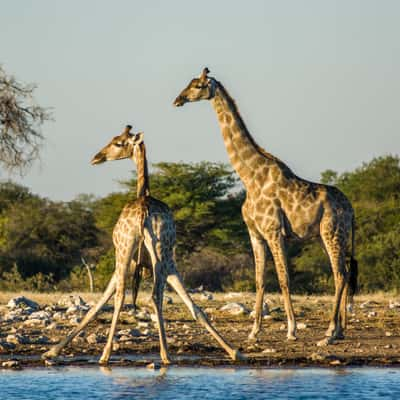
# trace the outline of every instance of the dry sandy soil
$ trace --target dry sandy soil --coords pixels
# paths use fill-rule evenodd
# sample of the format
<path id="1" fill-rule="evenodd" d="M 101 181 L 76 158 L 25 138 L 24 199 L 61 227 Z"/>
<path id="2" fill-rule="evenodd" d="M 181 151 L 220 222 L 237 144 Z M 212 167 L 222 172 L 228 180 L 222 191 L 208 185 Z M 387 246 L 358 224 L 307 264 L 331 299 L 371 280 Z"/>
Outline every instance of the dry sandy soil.
<path id="1" fill-rule="evenodd" d="M 316 343 L 324 337 L 333 300 L 331 296 L 293 296 L 297 321 L 300 326 L 297 342 L 286 341 L 286 322 L 281 296 L 268 294 L 265 298 L 271 312 L 263 319 L 263 328 L 257 342 L 249 342 L 247 337 L 252 325 L 252 317 L 247 313 L 233 315 L 220 308 L 230 302 L 241 303 L 251 311 L 254 303 L 254 295 L 247 293 L 213 293 L 211 301 L 201 293 L 192 294 L 193 299 L 206 313 L 214 325 L 227 340 L 247 356 L 247 360 L 236 362 L 231 361 L 210 335 L 193 319 L 184 305 L 175 295 L 166 293 L 172 303 L 163 305 L 170 356 L 176 364 L 215 365 L 287 366 L 400 365 L 400 296 L 387 294 L 361 295 L 356 297 L 353 312 L 349 314 L 346 338 L 326 347 L 317 347 Z M 39 356 L 70 331 L 84 312 L 67 315 L 65 308 L 54 306 L 64 294 L 0 293 L 0 361 L 19 359 L 20 365 L 44 365 Z M 142 293 L 139 298 L 140 314 L 135 314 L 131 311 L 129 294 L 127 298 L 127 304 L 122 311 L 117 331 L 135 328 L 139 336 L 121 335 L 115 339 L 112 363 L 118 365 L 143 365 L 158 359 L 159 345 L 157 331 L 151 319 L 148 293 Z M 58 362 L 62 364 L 94 364 L 101 354 L 112 314 L 111 302 L 81 336 L 76 338 L 64 351 Z M 18 295 L 23 295 L 39 303 L 41 309 L 50 311 L 51 319 L 32 323 L 23 320 L 6 322 L 5 317 L 10 310 L 6 305 L 9 300 Z M 99 298 L 100 294 L 78 293 L 87 302 L 92 302 Z M 53 318 L 57 312 L 58 319 Z"/>

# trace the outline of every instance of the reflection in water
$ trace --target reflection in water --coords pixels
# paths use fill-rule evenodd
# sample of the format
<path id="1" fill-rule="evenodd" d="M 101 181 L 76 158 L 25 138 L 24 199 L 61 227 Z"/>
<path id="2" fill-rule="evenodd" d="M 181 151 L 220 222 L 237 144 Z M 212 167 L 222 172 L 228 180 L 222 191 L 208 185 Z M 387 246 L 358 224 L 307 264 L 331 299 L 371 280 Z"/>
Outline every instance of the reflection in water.
<path id="1" fill-rule="evenodd" d="M 351 368 L 345 369 L 261 369 L 231 368 L 191 368 L 171 367 L 158 370 L 149 370 L 145 368 L 97 367 L 99 368 L 59 367 L 58 368 L 28 369 L 20 371 L 0 371 L 1 399 L 11 400 L 16 399 L 22 400 L 55 399 L 75 400 L 86 399 L 175 399 L 248 399 L 255 400 L 268 398 L 279 399 L 353 399 L 356 392 L 357 399 L 391 398 L 400 398 L 400 389 L 398 384 L 400 377 L 400 369 Z"/>

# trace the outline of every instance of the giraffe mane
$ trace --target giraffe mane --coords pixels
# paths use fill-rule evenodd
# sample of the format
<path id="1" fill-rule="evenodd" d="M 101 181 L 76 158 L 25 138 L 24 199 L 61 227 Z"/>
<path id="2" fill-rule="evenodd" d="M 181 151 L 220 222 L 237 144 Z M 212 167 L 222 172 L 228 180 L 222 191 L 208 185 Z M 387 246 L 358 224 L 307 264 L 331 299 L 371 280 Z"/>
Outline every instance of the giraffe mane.
<path id="1" fill-rule="evenodd" d="M 259 145 L 257 143 L 249 131 L 241 116 L 239 109 L 235 101 L 226 89 L 221 82 L 217 81 L 216 82 L 219 88 L 225 93 L 225 97 L 228 101 L 229 105 L 236 115 L 238 120 L 242 126 L 242 128 L 245 133 L 247 137 L 259 154 L 260 154 L 266 158 L 279 164 L 281 168 L 292 174 L 294 174 L 289 167 L 281 160 L 279 158 L 268 152 Z"/>

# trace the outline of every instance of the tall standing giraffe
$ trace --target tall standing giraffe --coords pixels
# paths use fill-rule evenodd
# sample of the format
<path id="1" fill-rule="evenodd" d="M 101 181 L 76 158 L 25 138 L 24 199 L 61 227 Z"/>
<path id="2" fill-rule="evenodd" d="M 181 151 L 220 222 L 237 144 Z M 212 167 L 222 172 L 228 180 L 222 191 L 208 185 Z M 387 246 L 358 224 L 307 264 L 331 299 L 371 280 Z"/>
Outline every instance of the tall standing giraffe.
<path id="1" fill-rule="evenodd" d="M 188 308 L 194 319 L 202 324 L 234 361 L 244 357 L 227 343 L 210 323 L 201 309 L 195 305 L 185 288 L 176 267 L 173 255 L 174 251 L 176 231 L 172 212 L 166 204 L 150 196 L 149 181 L 145 145 L 143 139 L 144 133 L 130 134 L 131 127 L 129 124 L 122 134 L 113 138 L 110 143 L 94 156 L 91 162 L 94 165 L 109 161 L 130 158 L 136 163 L 137 171 L 137 199 L 128 203 L 124 208 L 113 230 L 113 239 L 116 262 L 115 271 L 103 295 L 97 304 L 90 309 L 80 324 L 65 338 L 47 352 L 43 354 L 43 358 L 50 358 L 58 356 L 63 348 L 80 332 L 84 329 L 97 314 L 108 300 L 115 294 L 113 316 L 107 342 L 99 362 L 103 364 L 107 364 L 111 355 L 112 345 L 118 319 L 124 300 L 127 276 L 131 274 L 136 275 L 130 268 L 132 264 L 137 268 L 141 263 L 141 247 L 144 246 L 151 260 L 153 277 L 153 286 L 151 300 L 155 312 L 160 342 L 160 354 L 162 361 L 166 364 L 170 363 L 168 352 L 162 311 L 163 301 L 163 293 L 166 282 L 176 291 Z M 138 252 L 137 263 L 133 262 Z"/>
<path id="2" fill-rule="evenodd" d="M 288 322 L 287 339 L 296 341 L 296 323 L 290 295 L 287 257 L 285 243 L 289 237 L 303 240 L 315 235 L 320 236 L 330 259 L 335 283 L 335 294 L 334 305 L 326 338 L 317 343 L 321 345 L 331 344 L 335 339 L 342 338 L 346 322 L 346 299 L 348 294 L 352 296 L 356 290 L 357 280 L 357 263 L 354 257 L 354 214 L 351 204 L 342 192 L 331 186 L 310 182 L 298 177 L 280 160 L 260 147 L 249 133 L 234 101 L 220 82 L 208 75 L 209 71 L 206 67 L 198 78 L 194 78 L 175 100 L 174 106 L 182 106 L 188 102 L 210 100 L 216 113 L 226 148 L 232 165 L 246 188 L 246 199 L 242 207 L 243 218 L 248 228 L 255 260 L 256 276 L 256 291 L 255 320 L 249 338 L 255 339 L 261 328 L 265 278 L 266 250 L 268 246 L 273 257 L 284 301 Z M 349 266 L 346 265 L 346 250 L 350 232 L 352 232 L 352 242 Z"/>

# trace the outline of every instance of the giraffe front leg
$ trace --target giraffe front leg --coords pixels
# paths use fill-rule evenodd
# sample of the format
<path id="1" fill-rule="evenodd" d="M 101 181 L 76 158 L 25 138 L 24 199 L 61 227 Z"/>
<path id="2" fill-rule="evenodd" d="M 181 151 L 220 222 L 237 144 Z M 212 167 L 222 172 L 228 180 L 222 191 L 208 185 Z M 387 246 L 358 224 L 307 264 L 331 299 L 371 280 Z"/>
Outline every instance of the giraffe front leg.
<path id="1" fill-rule="evenodd" d="M 234 361 L 246 359 L 238 350 L 232 348 L 224 339 L 215 328 L 211 325 L 206 316 L 203 312 L 193 301 L 187 292 L 177 271 L 175 270 L 167 276 L 167 281 L 176 292 L 188 308 L 192 315 L 194 319 L 202 324 L 208 331 L 217 341 L 220 345 L 229 355 Z"/>
<path id="2" fill-rule="evenodd" d="M 289 283 L 289 278 L 285 245 L 283 239 L 281 232 L 277 230 L 269 233 L 267 240 L 269 246 L 273 257 L 284 302 L 285 311 L 287 315 L 288 328 L 287 335 L 287 340 L 297 340 L 296 333 L 296 322 L 292 303 L 290 294 Z"/>
<path id="3" fill-rule="evenodd" d="M 54 346 L 48 351 L 42 355 L 42 359 L 47 359 L 57 357 L 65 346 L 91 322 L 99 312 L 106 302 L 110 299 L 113 294 L 115 290 L 116 284 L 116 278 L 114 273 L 104 293 L 98 303 L 89 310 L 82 321 L 69 335 Z"/>
<path id="4" fill-rule="evenodd" d="M 162 266 L 158 262 L 154 268 L 154 284 L 152 292 L 151 301 L 152 302 L 156 317 L 158 332 L 159 330 L 160 350 L 160 355 L 161 359 L 164 364 L 172 364 L 168 354 L 166 336 L 163 315 L 163 293 L 165 285 L 165 278 L 163 275 Z"/>
<path id="5" fill-rule="evenodd" d="M 264 300 L 265 282 L 266 249 L 265 245 L 265 241 L 261 235 L 257 232 L 249 228 L 249 233 L 254 256 L 255 264 L 256 286 L 255 316 L 254 323 L 250 334 L 249 335 L 249 340 L 256 340 L 257 336 L 261 329 L 262 321 L 262 313 Z"/>

